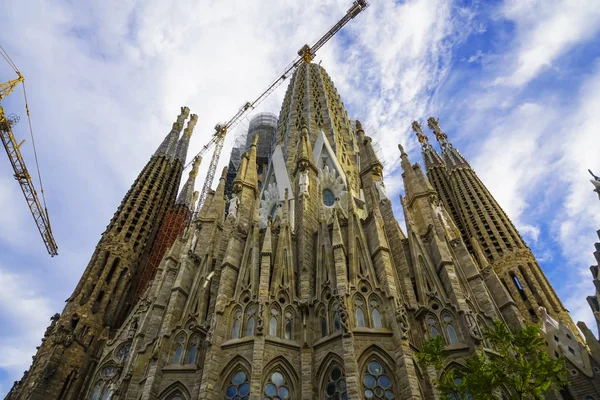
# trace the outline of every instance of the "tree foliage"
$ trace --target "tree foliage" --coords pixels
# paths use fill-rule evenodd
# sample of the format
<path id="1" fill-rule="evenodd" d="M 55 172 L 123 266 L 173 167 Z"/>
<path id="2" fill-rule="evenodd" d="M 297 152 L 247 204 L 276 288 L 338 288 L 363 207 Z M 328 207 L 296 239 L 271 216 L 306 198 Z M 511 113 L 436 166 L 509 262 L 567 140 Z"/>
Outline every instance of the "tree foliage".
<path id="1" fill-rule="evenodd" d="M 488 327 L 484 332 L 484 337 L 493 348 L 493 352 L 476 352 L 465 360 L 465 365 L 458 372 L 451 369 L 445 372 L 434 383 L 442 395 L 452 400 L 461 399 L 492 400 L 500 398 L 502 392 L 509 400 L 536 399 L 544 399 L 544 393 L 550 389 L 567 385 L 565 364 L 562 358 L 556 359 L 550 358 L 545 351 L 543 339 L 537 326 L 531 325 L 512 333 L 502 321 L 496 321 L 493 328 Z M 423 366 L 432 366 L 441 373 L 451 354 L 445 348 L 445 342 L 439 335 L 425 344 L 421 352 L 416 355 Z"/>

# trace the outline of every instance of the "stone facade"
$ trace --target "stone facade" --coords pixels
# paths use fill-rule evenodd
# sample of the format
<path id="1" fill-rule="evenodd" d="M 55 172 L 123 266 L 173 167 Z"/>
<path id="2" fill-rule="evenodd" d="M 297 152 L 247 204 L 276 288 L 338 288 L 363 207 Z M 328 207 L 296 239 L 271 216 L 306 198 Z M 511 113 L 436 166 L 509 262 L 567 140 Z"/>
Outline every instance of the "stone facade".
<path id="1" fill-rule="evenodd" d="M 332 80 L 321 66 L 305 62 L 292 76 L 280 114 L 275 143 L 260 188 L 258 147 L 259 137 L 255 136 L 230 182 L 232 198 L 224 196 L 228 171 L 224 168 L 217 189 L 209 194 L 199 214 L 181 232 L 156 267 L 148 287 L 123 321 L 97 320 L 94 333 L 103 331 L 92 351 L 74 337 L 71 306 L 53 323 L 28 375 L 10 393 L 8 398 L 160 400 L 265 399 L 439 399 L 430 382 L 437 371 L 419 368 L 414 355 L 427 339 L 440 334 L 453 356 L 446 368 L 460 368 L 464 358 L 475 351 L 494 352 L 482 337 L 482 329 L 500 318 L 516 329 L 534 317 L 527 309 L 547 304 L 554 321 L 563 321 L 561 332 L 566 335 L 572 322 L 556 298 L 530 252 L 509 269 L 497 267 L 495 255 L 506 252 L 509 240 L 515 250 L 529 251 L 516 231 L 463 158 L 453 148 L 440 155 L 425 145 L 426 172 L 408 160 L 408 155 L 400 148 L 405 194 L 401 199 L 407 226 L 405 235 L 395 218 L 385 187 L 382 165 L 360 123 L 350 121 Z M 464 217 L 478 208 L 468 199 L 481 194 L 487 199 L 479 204 L 493 208 L 493 219 L 503 222 L 493 239 Z M 583 399 L 584 394 L 600 400 L 600 390 L 590 382 L 598 378 L 593 358 L 586 364 L 573 363 L 574 368 L 585 369 L 585 393 L 573 388 L 574 398 Z M 506 271 L 517 273 L 526 294 L 537 302 L 529 304 L 504 281 Z M 69 303 L 79 304 L 80 292 L 104 277 L 94 278 L 95 270 L 88 268 Z M 127 296 L 120 291 L 107 299 L 117 304 Z M 45 362 L 56 354 L 63 354 L 62 364 Z M 453 175 L 445 158 L 461 166 Z M 117 227 L 121 211 L 127 208 L 129 194 L 115 217 Z M 455 193 L 473 190 L 465 201 Z M 476 215 L 477 226 L 489 217 Z M 427 141 L 417 125 L 422 143 Z M 81 320 L 85 309 L 77 308 Z M 536 281 L 535 291 L 528 284 Z"/>

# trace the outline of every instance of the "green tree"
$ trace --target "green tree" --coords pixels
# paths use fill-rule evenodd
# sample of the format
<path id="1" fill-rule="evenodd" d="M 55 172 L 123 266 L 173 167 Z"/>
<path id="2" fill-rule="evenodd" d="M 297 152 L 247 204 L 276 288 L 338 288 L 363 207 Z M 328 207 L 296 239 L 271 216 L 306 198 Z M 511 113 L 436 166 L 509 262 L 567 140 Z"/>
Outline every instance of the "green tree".
<path id="1" fill-rule="evenodd" d="M 444 372 L 434 383 L 442 395 L 450 399 L 495 400 L 504 389 L 509 389 L 508 397 L 511 400 L 523 400 L 544 399 L 544 393 L 551 389 L 557 389 L 568 384 L 566 380 L 566 367 L 562 358 L 556 359 L 550 358 L 545 351 L 543 339 L 537 326 L 531 325 L 512 333 L 502 321 L 496 321 L 494 327 L 486 329 L 483 336 L 494 349 L 494 353 L 477 352 L 467 358 L 464 366 L 457 375 L 453 369 Z M 424 366 L 434 366 L 438 372 L 444 371 L 444 363 L 449 360 L 450 352 L 445 349 L 445 342 L 438 336 L 426 343 L 417 355 L 420 364 Z"/>

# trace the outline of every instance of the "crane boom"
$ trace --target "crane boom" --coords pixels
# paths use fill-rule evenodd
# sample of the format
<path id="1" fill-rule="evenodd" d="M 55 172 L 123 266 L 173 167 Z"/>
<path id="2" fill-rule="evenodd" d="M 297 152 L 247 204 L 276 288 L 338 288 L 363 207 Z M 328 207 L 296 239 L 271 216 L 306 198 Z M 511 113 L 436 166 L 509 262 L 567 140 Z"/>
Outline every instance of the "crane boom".
<path id="1" fill-rule="evenodd" d="M 217 145 L 213 154 L 199 199 L 196 214 L 202 208 L 213 182 L 216 169 L 218 164 L 226 133 L 233 128 L 250 109 L 254 109 L 290 76 L 304 62 L 309 63 L 314 57 L 317 51 L 325 44 L 352 19 L 355 17 L 369 5 L 366 0 L 355 0 L 350 8 L 342 18 L 311 46 L 305 45 L 298 51 L 299 57 L 289 65 L 285 69 L 254 101 L 245 103 L 231 118 L 224 123 L 215 125 L 215 132 L 209 143 L 203 147 L 197 156 L 201 156 L 215 144 Z M 186 167 L 190 167 L 191 161 Z"/>
<path id="2" fill-rule="evenodd" d="M 58 248 L 53 236 L 48 215 L 47 209 L 42 206 L 39 199 L 19 148 L 20 146 L 13 135 L 11 125 L 14 125 L 19 119 L 5 116 L 4 110 L 0 105 L 0 137 L 8 156 L 14 171 L 14 177 L 18 182 L 24 195 L 38 229 L 49 254 L 52 256 L 58 255 Z"/>

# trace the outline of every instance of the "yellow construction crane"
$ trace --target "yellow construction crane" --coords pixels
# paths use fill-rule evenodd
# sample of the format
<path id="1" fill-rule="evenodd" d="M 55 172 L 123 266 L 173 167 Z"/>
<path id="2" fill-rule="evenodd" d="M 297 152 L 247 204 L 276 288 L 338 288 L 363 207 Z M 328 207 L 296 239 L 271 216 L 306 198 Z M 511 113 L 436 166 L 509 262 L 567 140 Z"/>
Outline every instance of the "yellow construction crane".
<path id="1" fill-rule="evenodd" d="M 205 201 L 213 181 L 223 145 L 226 133 L 233 128 L 248 111 L 248 110 L 253 109 L 266 98 L 290 76 L 304 62 L 308 63 L 312 61 L 317 51 L 335 35 L 340 29 L 361 12 L 369 5 L 366 0 L 355 0 L 346 14 L 320 38 L 311 46 L 305 45 L 298 51 L 299 57 L 288 66 L 270 86 L 264 91 L 252 102 L 246 102 L 226 123 L 215 125 L 215 132 L 212 138 L 201 150 L 197 156 L 201 156 L 215 145 L 215 149 L 209 167 L 198 202 L 196 212 L 199 212 Z M 186 167 L 190 167 L 191 161 Z"/>
<path id="2" fill-rule="evenodd" d="M 0 102 L 15 89 L 17 85 L 21 84 L 25 100 L 25 106 L 31 138 L 34 151 L 37 172 L 40 185 L 42 203 L 38 196 L 29 173 L 24 162 L 20 149 L 25 140 L 18 143 L 12 131 L 12 126 L 18 122 L 19 118 L 13 115 L 6 116 L 3 108 L 0 103 L 0 137 L 14 171 L 14 177 L 18 182 L 24 195 L 33 217 L 47 249 L 48 253 L 52 256 L 58 255 L 58 247 L 53 237 L 45 201 L 43 187 L 36 154 L 31 124 L 30 115 L 24 83 L 24 78 L 10 58 L 0 45 L 0 53 L 17 75 L 17 78 L 0 84 Z"/>

